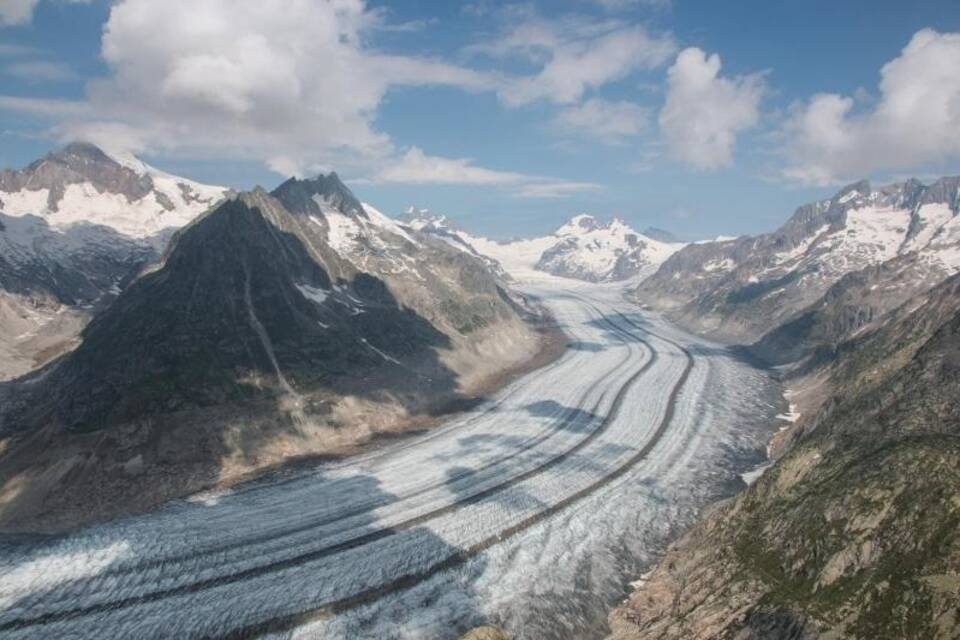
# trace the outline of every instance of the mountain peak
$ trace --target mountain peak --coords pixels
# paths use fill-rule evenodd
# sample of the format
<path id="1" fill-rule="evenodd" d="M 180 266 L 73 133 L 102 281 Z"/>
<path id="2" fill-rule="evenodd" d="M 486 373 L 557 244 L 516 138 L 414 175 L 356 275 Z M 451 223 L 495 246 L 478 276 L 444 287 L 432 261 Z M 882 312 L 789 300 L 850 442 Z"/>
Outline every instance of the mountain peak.
<path id="1" fill-rule="evenodd" d="M 328 175 L 320 174 L 313 178 L 304 179 L 290 178 L 274 190 L 271 194 L 286 205 L 294 213 L 312 212 L 316 208 L 330 208 L 335 209 L 345 214 L 366 217 L 363 206 L 350 189 L 343 183 L 335 172 L 331 171 Z M 323 207 L 318 202 L 323 201 Z"/>
<path id="2" fill-rule="evenodd" d="M 79 157 L 83 157 L 100 160 L 110 160 L 109 156 L 99 147 L 92 143 L 84 141 L 74 141 L 67 144 L 59 150 L 52 152 L 49 155 L 56 158 Z"/>
<path id="3" fill-rule="evenodd" d="M 846 186 L 839 191 L 834 197 L 835 200 L 841 203 L 845 202 L 858 196 L 868 196 L 871 192 L 871 186 L 869 181 L 864 179 Z"/>
<path id="4" fill-rule="evenodd" d="M 52 162 L 66 167 L 73 171 L 83 175 L 107 171 L 116 171 L 125 168 L 132 168 L 126 163 L 122 163 L 95 144 L 83 141 L 75 141 L 67 144 L 58 150 L 52 151 L 42 158 L 33 163 L 29 168 L 37 168 L 45 163 Z"/>
<path id="5" fill-rule="evenodd" d="M 453 224 L 446 215 L 436 213 L 428 209 L 415 207 L 411 205 L 407 207 L 404 213 L 398 219 L 409 226 L 419 231 L 425 228 L 438 229 L 447 229 L 460 231 L 460 229 Z"/>
<path id="6" fill-rule="evenodd" d="M 601 227 L 600 222 L 592 215 L 583 213 L 574 216 L 556 230 L 554 235 L 567 235 L 593 231 Z"/>
<path id="7" fill-rule="evenodd" d="M 150 238 L 161 244 L 166 240 L 165 230 L 181 227 L 222 197 L 227 189 L 211 185 L 204 185 L 151 168 L 129 153 L 109 151 L 89 142 L 77 141 L 51 152 L 21 170 L 0 170 L 0 199 L 5 213 L 12 215 L 40 215 L 54 228 L 61 229 L 83 223 L 108 227 L 129 237 Z M 116 200 L 121 197 L 126 203 Z"/>

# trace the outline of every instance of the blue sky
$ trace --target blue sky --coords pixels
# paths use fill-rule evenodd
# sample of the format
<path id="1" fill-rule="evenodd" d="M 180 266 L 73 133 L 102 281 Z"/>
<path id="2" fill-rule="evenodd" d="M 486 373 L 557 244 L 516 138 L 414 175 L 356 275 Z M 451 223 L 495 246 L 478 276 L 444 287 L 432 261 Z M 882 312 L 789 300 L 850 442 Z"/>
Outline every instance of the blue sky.
<path id="1" fill-rule="evenodd" d="M 499 237 L 545 232 L 577 212 L 620 216 L 639 228 L 652 224 L 689 238 L 765 231 L 777 227 L 797 205 L 832 193 L 845 182 L 865 177 L 879 181 L 960 173 L 960 3 L 953 1 L 811 1 L 573 0 L 527 3 L 220 0 L 0 0 L 0 167 L 20 167 L 70 138 L 86 138 L 112 149 L 133 151 L 163 169 L 200 180 L 245 188 L 259 183 L 271 188 L 286 174 L 336 169 L 365 200 L 394 215 L 410 204 L 446 213 L 471 230 Z"/>

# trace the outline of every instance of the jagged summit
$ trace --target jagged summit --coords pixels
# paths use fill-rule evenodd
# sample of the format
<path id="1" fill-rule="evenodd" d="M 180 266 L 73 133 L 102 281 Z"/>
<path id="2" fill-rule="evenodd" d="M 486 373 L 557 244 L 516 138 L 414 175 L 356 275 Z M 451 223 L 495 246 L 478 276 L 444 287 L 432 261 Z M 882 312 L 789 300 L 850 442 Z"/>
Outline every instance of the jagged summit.
<path id="1" fill-rule="evenodd" d="M 362 204 L 348 187 L 343 183 L 334 171 L 325 175 L 321 174 L 313 178 L 305 179 L 291 178 L 280 185 L 272 192 L 274 196 L 283 201 L 293 212 L 307 215 L 311 213 L 322 213 L 326 210 L 334 210 L 345 215 L 366 217 L 366 213 Z"/>
<path id="2" fill-rule="evenodd" d="M 52 151 L 43 159 L 62 162 L 69 165 L 81 165 L 91 162 L 95 162 L 113 164 L 120 164 L 119 162 L 95 144 L 82 141 L 75 141 L 67 144 L 59 150 Z"/>
<path id="3" fill-rule="evenodd" d="M 445 214 L 436 213 L 427 208 L 421 208 L 410 205 L 405 209 L 403 214 L 398 219 L 405 224 L 416 230 L 420 231 L 425 229 L 434 230 L 438 230 L 442 229 L 460 232 L 464 230 Z"/>

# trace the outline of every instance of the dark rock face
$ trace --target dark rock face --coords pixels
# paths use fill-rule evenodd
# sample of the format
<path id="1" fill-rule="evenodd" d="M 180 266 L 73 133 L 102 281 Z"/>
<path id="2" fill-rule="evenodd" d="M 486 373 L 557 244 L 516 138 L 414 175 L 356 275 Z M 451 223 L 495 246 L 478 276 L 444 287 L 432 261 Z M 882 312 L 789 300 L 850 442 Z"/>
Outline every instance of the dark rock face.
<path id="1" fill-rule="evenodd" d="M 177 242 L 161 269 L 145 276 L 84 331 L 84 342 L 51 377 L 58 419 L 69 430 L 89 431 L 171 410 L 241 402 L 263 395 L 274 396 L 297 388 L 361 386 L 349 377 L 363 377 L 377 369 L 380 379 L 422 386 L 427 379 L 451 392 L 453 376 L 433 358 L 432 347 L 449 347 L 449 339 L 408 309 L 403 310 L 381 280 L 367 274 L 357 274 L 352 281 L 338 281 L 336 291 L 328 274 L 313 259 L 298 236 L 275 226 L 265 211 L 279 206 L 264 193 L 226 203 L 191 227 Z M 307 298 L 301 290 L 314 291 L 326 298 L 322 304 Z M 404 375 L 405 367 L 417 367 L 417 376 Z M 382 368 L 395 369 L 394 376 L 381 372 Z"/>
<path id="2" fill-rule="evenodd" d="M 283 183 L 272 192 L 274 196 L 286 205 L 290 211 L 307 215 L 312 214 L 318 215 L 322 213 L 320 205 L 314 200 L 314 196 L 321 196 L 328 206 L 351 216 L 367 218 L 366 214 L 362 205 L 348 188 L 345 186 L 334 171 L 327 175 L 320 175 L 315 178 L 307 180 L 292 178 Z"/>
<path id="3" fill-rule="evenodd" d="M 812 370 L 837 356 L 839 349 L 850 339 L 879 322 L 884 316 L 906 302 L 918 292 L 934 286 L 941 280 L 939 272 L 930 270 L 911 255 L 909 255 L 845 275 L 827 290 L 819 300 L 788 321 L 769 332 L 749 348 L 752 352 L 773 366 L 802 362 L 804 371 Z"/>
<path id="4" fill-rule="evenodd" d="M 0 528 L 56 527 L 152 506 L 165 499 L 285 461 L 289 456 L 323 454 L 369 438 L 379 425 L 390 427 L 411 416 L 425 415 L 466 398 L 461 378 L 482 370 L 495 374 L 516 361 L 490 362 L 490 349 L 532 355 L 537 341 L 520 316 L 525 312 L 480 261 L 427 237 L 409 233 L 388 220 L 355 208 L 356 199 L 334 177 L 286 184 L 275 197 L 259 190 L 230 198 L 177 233 L 161 263 L 141 275 L 83 330 L 83 342 L 71 353 L 38 373 L 0 386 L 0 434 L 9 445 L 0 462 L 0 487 L 16 476 L 27 485 L 0 510 Z M 331 219 L 341 234 L 331 246 Z"/>

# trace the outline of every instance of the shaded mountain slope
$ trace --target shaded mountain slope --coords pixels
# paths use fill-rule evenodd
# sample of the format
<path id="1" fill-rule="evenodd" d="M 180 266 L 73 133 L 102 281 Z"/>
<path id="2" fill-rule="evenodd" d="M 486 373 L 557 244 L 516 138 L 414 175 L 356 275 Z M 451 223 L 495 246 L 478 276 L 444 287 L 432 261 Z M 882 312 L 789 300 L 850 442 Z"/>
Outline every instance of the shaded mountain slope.
<path id="1" fill-rule="evenodd" d="M 229 482 L 297 456 L 342 453 L 380 434 L 423 422 L 432 414 L 480 393 L 500 376 L 529 361 L 540 349 L 540 339 L 523 318 L 533 316 L 479 262 L 433 239 L 412 235 L 371 208 L 363 207 L 333 175 L 318 180 L 287 183 L 272 196 L 261 190 L 231 198 L 180 231 L 160 264 L 137 279 L 83 331 L 83 342 L 70 355 L 39 373 L 3 386 L 0 526 L 9 529 L 54 528 L 140 509 L 217 482 Z"/>
<path id="2" fill-rule="evenodd" d="M 960 277 L 955 276 L 888 313 L 877 328 L 840 345 L 837 357 L 817 373 L 828 381 L 829 394 L 818 410 L 804 418 L 795 445 L 738 499 L 717 508 L 668 552 L 665 560 L 611 617 L 615 638 L 918 638 L 956 638 L 960 630 L 960 423 Z"/>

